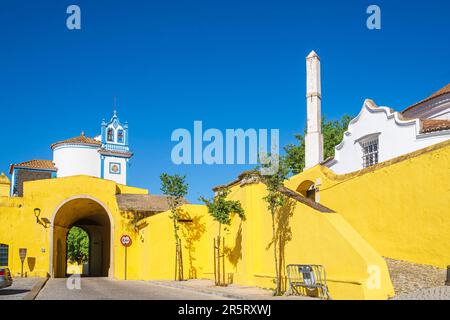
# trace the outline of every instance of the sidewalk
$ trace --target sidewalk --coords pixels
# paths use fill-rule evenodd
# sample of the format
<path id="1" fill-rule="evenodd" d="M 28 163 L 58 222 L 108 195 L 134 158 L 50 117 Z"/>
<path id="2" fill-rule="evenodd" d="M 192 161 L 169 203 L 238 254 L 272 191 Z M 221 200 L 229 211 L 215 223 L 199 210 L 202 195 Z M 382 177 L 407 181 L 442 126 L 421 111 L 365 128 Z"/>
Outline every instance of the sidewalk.
<path id="1" fill-rule="evenodd" d="M 243 300 L 316 300 L 315 298 L 299 296 L 284 296 L 274 297 L 272 291 L 256 287 L 246 286 L 241 286 L 233 284 L 226 287 L 217 287 L 212 280 L 202 279 L 194 279 L 196 280 L 179 281 L 161 280 L 159 281 L 153 280 L 149 282 L 155 285 L 183 289 L 187 291 L 204 293 L 232 299 Z"/>

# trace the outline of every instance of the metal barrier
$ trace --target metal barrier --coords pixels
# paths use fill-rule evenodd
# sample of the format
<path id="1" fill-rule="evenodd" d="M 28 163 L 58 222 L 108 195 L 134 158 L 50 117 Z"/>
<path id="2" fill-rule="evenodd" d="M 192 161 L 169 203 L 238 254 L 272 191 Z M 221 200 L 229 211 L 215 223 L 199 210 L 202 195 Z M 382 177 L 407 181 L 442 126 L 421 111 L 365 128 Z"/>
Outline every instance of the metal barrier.
<path id="1" fill-rule="evenodd" d="M 287 271 L 288 278 L 289 284 L 289 290 L 291 294 L 303 295 L 310 296 L 315 296 L 324 299 L 331 300 L 328 290 L 326 279 L 326 273 L 324 267 L 321 265 L 305 265 L 291 264 L 286 267 Z"/>

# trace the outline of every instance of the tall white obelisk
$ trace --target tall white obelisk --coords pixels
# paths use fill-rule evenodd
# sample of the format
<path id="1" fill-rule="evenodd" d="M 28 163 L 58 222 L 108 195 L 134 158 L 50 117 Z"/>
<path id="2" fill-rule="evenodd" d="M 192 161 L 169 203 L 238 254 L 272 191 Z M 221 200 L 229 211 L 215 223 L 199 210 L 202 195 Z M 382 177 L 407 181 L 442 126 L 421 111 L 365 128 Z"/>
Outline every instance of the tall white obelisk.
<path id="1" fill-rule="evenodd" d="M 320 63 L 320 58 L 313 50 L 306 58 L 307 80 L 307 133 L 305 139 L 305 169 L 312 168 L 323 161 L 323 138 L 321 126 L 321 86 Z"/>

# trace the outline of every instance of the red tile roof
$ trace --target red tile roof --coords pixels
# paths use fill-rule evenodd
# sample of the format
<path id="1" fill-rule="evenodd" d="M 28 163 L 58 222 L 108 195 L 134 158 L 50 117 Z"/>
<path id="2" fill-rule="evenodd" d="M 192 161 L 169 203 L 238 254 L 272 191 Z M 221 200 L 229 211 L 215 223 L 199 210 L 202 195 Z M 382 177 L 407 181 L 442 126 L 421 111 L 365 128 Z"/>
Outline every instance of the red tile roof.
<path id="1" fill-rule="evenodd" d="M 53 171 L 57 171 L 57 169 L 54 164 L 51 160 L 31 160 L 29 161 L 24 162 L 17 164 L 11 164 L 10 167 L 10 173 L 11 175 L 14 169 L 15 168 L 21 168 L 40 169 Z"/>
<path id="2" fill-rule="evenodd" d="M 116 155 L 120 156 L 129 157 L 133 156 L 133 153 L 128 151 L 110 150 L 106 150 L 108 149 L 100 148 L 98 152 L 102 155 L 109 155 L 113 156 Z"/>
<path id="3" fill-rule="evenodd" d="M 101 146 L 101 142 L 93 138 L 86 137 L 83 131 L 80 136 L 61 141 L 52 144 L 51 147 L 52 151 L 55 147 L 65 144 L 85 145 L 92 146 Z"/>
<path id="4" fill-rule="evenodd" d="M 425 99 L 414 104 L 410 106 L 401 112 L 404 113 L 410 111 L 419 105 L 425 102 L 429 101 L 442 95 L 450 93 L 450 83 L 448 84 L 442 88 Z"/>
<path id="5" fill-rule="evenodd" d="M 450 130 L 450 120 L 440 120 L 428 119 L 425 119 L 421 120 L 422 125 L 422 128 L 421 132 L 426 133 L 444 130 Z"/>

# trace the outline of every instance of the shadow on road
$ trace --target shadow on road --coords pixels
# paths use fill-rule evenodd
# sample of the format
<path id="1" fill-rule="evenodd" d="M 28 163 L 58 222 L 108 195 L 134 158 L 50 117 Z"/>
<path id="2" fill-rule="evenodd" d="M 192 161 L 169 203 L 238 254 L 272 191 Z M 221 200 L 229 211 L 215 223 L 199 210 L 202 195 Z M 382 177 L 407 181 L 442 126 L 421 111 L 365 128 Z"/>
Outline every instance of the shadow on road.
<path id="1" fill-rule="evenodd" d="M 5 295 L 13 295 L 25 293 L 30 291 L 31 290 L 15 289 L 3 289 L 1 290 L 0 291 L 0 296 Z"/>

